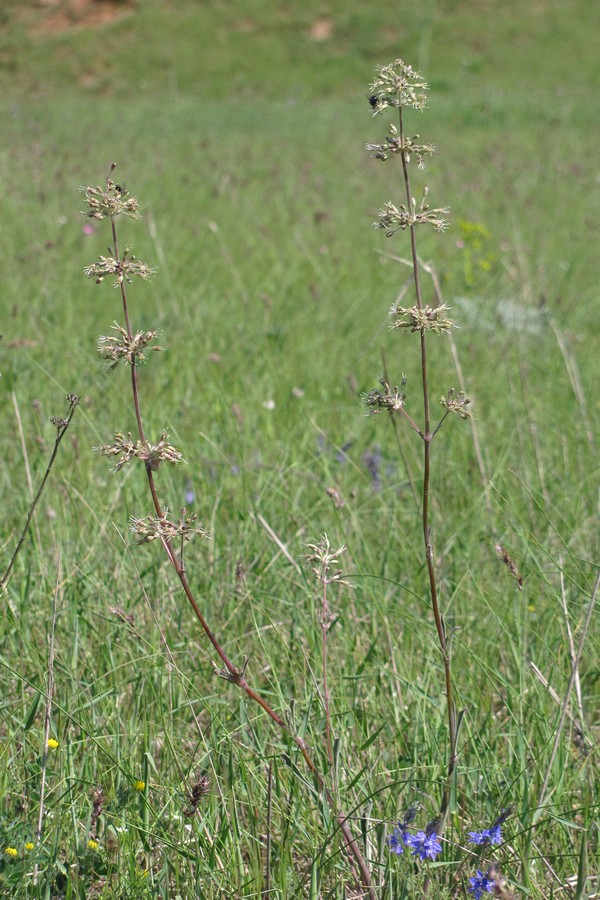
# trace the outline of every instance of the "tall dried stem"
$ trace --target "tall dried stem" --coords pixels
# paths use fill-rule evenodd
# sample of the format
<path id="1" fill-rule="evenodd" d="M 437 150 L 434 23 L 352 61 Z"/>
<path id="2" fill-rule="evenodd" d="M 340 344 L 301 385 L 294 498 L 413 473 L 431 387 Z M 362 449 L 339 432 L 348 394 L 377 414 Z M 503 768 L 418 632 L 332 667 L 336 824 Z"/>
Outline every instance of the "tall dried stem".
<path id="1" fill-rule="evenodd" d="M 367 403 L 374 412 L 387 411 L 404 419 L 421 440 L 423 477 L 420 500 L 421 526 L 430 600 L 444 671 L 444 684 L 447 706 L 448 756 L 436 832 L 442 834 L 449 806 L 452 783 L 456 767 L 458 723 L 452 682 L 450 639 L 442 614 L 432 538 L 432 491 L 431 482 L 433 441 L 450 412 L 455 412 L 465 419 L 470 415 L 466 408 L 469 402 L 461 390 L 457 395 L 452 388 L 442 400 L 445 411 L 435 425 L 432 416 L 428 361 L 428 335 L 449 332 L 454 323 L 447 315 L 448 307 L 441 301 L 434 307 L 424 303 L 420 277 L 420 264 L 417 249 L 417 227 L 430 224 L 437 232 L 446 229 L 445 208 L 431 210 L 426 201 L 428 189 L 424 189 L 422 202 L 418 205 L 414 196 L 409 175 L 411 157 L 416 157 L 420 168 L 435 149 L 430 145 L 417 143 L 417 137 L 410 138 L 405 132 L 404 113 L 406 108 L 423 109 L 426 104 L 426 84 L 415 71 L 400 60 L 379 68 L 371 88 L 370 104 L 376 116 L 388 108 L 398 110 L 398 125 L 389 125 L 388 135 L 383 143 L 365 145 L 377 159 L 384 160 L 397 154 L 401 161 L 405 202 L 399 205 L 389 202 L 381 209 L 375 227 L 384 229 L 389 238 L 399 231 L 408 231 L 410 238 L 410 266 L 412 270 L 415 303 L 410 309 L 395 303 L 390 313 L 396 317 L 391 326 L 395 330 L 407 330 L 419 334 L 420 350 L 420 374 L 422 405 L 422 425 L 418 424 L 406 411 L 406 375 L 402 381 L 402 388 L 392 388 L 387 377 L 381 382 L 382 389 L 371 391 L 367 397 Z"/>
<path id="2" fill-rule="evenodd" d="M 132 396 L 139 440 L 117 433 L 114 444 L 99 448 L 104 455 L 111 457 L 120 456 L 117 470 L 135 456 L 143 461 L 155 514 L 145 519 L 132 519 L 132 528 L 138 535 L 140 544 L 159 539 L 196 617 L 222 664 L 218 675 L 236 686 L 263 709 L 266 714 L 296 745 L 331 808 L 335 808 L 337 820 L 348 853 L 370 900 L 376 900 L 369 868 L 353 836 L 345 814 L 340 808 L 314 761 L 306 743 L 248 682 L 245 676 L 248 660 L 239 668 L 231 661 L 202 613 L 187 577 L 183 556 L 184 541 L 189 539 L 193 533 L 206 533 L 193 525 L 193 517 L 184 517 L 176 522 L 171 521 L 158 496 L 155 474 L 162 462 L 179 463 L 182 455 L 166 442 L 167 434 L 163 433 L 160 441 L 153 445 L 146 439 L 140 399 L 138 365 L 145 357 L 143 350 L 154 340 L 156 332 L 135 333 L 132 327 L 126 285 L 135 276 L 146 278 L 154 271 L 119 249 L 116 220 L 121 213 L 138 218 L 137 200 L 129 196 L 126 190 L 112 180 L 114 164 L 103 188 L 87 187 L 88 216 L 110 219 L 113 244 L 110 257 L 101 257 L 99 262 L 86 268 L 85 273 L 99 282 L 107 275 L 115 276 L 120 291 L 125 327 L 115 326 L 120 336 L 100 339 L 99 348 L 105 358 L 116 363 L 123 359 L 129 366 Z M 175 541 L 181 539 L 181 550 L 176 548 Z"/>

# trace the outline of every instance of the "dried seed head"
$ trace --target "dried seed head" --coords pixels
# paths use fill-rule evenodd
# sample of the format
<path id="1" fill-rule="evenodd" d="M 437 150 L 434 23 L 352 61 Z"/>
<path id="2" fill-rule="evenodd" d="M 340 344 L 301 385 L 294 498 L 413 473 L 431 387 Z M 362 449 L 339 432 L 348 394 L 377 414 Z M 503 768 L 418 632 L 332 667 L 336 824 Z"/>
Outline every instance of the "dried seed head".
<path id="1" fill-rule="evenodd" d="M 370 92 L 369 102 L 375 116 L 387 108 L 397 108 L 408 107 L 416 109 L 423 109 L 427 101 L 427 84 L 412 67 L 406 64 L 400 59 L 396 59 L 393 63 L 377 67 L 375 71 L 375 78 L 369 88 Z"/>
<path id="2" fill-rule="evenodd" d="M 93 448 L 108 458 L 119 457 L 114 467 L 115 473 L 123 468 L 132 458 L 136 457 L 148 464 L 153 471 L 157 471 L 162 461 L 174 464 L 185 461 L 179 451 L 167 442 L 168 434 L 163 430 L 160 440 L 154 445 L 147 441 L 133 440 L 131 433 L 126 434 L 115 432 L 113 443 Z"/>
<path id="3" fill-rule="evenodd" d="M 427 330 L 437 333 L 448 331 L 455 325 L 454 321 L 446 317 L 446 312 L 451 308 L 445 304 L 434 308 L 427 305 L 423 307 L 414 306 L 410 308 L 405 308 L 399 305 L 394 305 L 390 310 L 390 314 L 399 317 L 389 325 L 391 330 L 402 329 L 408 329 L 412 332 L 418 331 L 423 332 Z"/>
<path id="4" fill-rule="evenodd" d="M 83 271 L 85 275 L 95 280 L 97 284 L 101 283 L 106 276 L 115 276 L 114 286 L 117 287 L 126 281 L 130 284 L 134 276 L 146 280 L 156 273 L 156 269 L 138 260 L 126 250 L 120 260 L 110 256 L 99 256 L 99 261 L 89 266 L 85 267 Z"/>
<path id="5" fill-rule="evenodd" d="M 448 207 L 431 209 L 425 201 L 428 192 L 426 188 L 421 204 L 417 210 L 415 199 L 410 210 L 403 203 L 398 207 L 388 200 L 378 212 L 378 220 L 372 223 L 375 229 L 385 229 L 387 238 L 393 236 L 397 231 L 422 225 L 430 225 L 435 231 L 443 232 L 447 229 L 449 224 L 445 216 L 449 214 Z"/>
<path id="6" fill-rule="evenodd" d="M 388 134 L 383 143 L 369 143 L 365 144 L 365 149 L 370 152 L 377 159 L 383 161 L 387 160 L 390 156 L 402 152 L 405 160 L 409 164 L 411 155 L 415 155 L 418 160 L 418 168 L 423 169 L 425 164 L 424 162 L 425 158 L 432 156 L 436 149 L 433 145 L 421 144 L 417 143 L 420 136 L 416 135 L 412 138 L 406 137 L 402 140 L 398 133 L 397 129 L 394 125 L 390 125 L 388 129 Z"/>
<path id="7" fill-rule="evenodd" d="M 195 535 L 208 538 L 208 532 L 200 526 L 196 526 L 197 516 L 193 514 L 179 518 L 176 522 L 168 519 L 168 511 L 166 508 L 162 516 L 151 515 L 143 519 L 139 519 L 135 517 L 130 517 L 130 527 L 132 532 L 138 536 L 137 544 L 149 543 L 159 538 L 170 543 L 178 537 L 187 542 Z"/>
<path id="8" fill-rule="evenodd" d="M 88 208 L 84 213 L 88 218 L 103 219 L 108 217 L 112 219 L 119 215 L 123 214 L 135 219 L 139 218 L 139 211 L 138 200 L 134 197 L 130 197 L 125 185 L 115 183 L 109 175 L 106 181 L 106 185 L 104 189 L 98 186 L 88 186 L 81 189 L 85 194 Z"/>
<path id="9" fill-rule="evenodd" d="M 465 395 L 463 391 L 455 392 L 455 388 L 451 388 L 447 393 L 447 395 L 440 398 L 440 403 L 450 412 L 456 413 L 464 420 L 472 418 L 472 412 L 466 408 L 471 404 L 471 399 Z"/>
<path id="10" fill-rule="evenodd" d="M 165 349 L 159 346 L 147 347 L 157 337 L 158 331 L 147 331 L 139 332 L 129 338 L 127 331 L 115 322 L 112 327 L 117 334 L 106 336 L 101 336 L 98 340 L 98 351 L 103 358 L 111 363 L 110 369 L 115 367 L 122 359 L 126 365 L 133 365 L 134 361 L 144 362 L 146 358 L 145 347 L 154 352 L 159 352 Z"/>
<path id="11" fill-rule="evenodd" d="M 404 375 L 401 387 L 396 386 L 392 389 L 388 383 L 383 379 L 380 381 L 381 389 L 374 389 L 365 395 L 365 401 L 373 415 L 383 411 L 393 412 L 399 410 L 405 405 L 406 395 L 403 390 L 406 384 L 406 378 Z"/>
<path id="12" fill-rule="evenodd" d="M 332 567 L 338 564 L 339 557 L 347 548 L 343 545 L 336 550 L 332 550 L 327 535 L 323 534 L 321 540 L 317 543 L 310 543 L 306 545 L 308 553 L 304 554 L 305 560 L 313 565 L 312 570 L 317 580 L 325 584 L 336 583 L 350 587 L 352 586 L 343 576 L 342 570 L 332 571 Z"/>

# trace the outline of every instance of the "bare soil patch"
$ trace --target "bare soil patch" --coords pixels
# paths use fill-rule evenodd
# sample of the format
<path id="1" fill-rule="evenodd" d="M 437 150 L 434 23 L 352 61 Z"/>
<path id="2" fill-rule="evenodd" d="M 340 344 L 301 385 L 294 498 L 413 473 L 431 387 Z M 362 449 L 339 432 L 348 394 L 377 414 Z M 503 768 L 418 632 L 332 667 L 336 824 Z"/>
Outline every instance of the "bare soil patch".
<path id="1" fill-rule="evenodd" d="M 134 8 L 134 3 L 126 0 L 40 0 L 35 4 L 36 8 L 32 25 L 32 31 L 36 34 L 56 34 L 69 30 L 102 26 L 116 21 Z"/>

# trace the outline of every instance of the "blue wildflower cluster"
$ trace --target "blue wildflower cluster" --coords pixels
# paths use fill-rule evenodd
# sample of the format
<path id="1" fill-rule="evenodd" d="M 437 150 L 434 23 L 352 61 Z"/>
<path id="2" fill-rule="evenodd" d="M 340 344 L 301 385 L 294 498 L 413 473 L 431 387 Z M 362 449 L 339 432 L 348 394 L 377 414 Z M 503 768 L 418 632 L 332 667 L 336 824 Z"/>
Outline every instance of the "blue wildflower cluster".
<path id="1" fill-rule="evenodd" d="M 490 827 L 478 832 L 469 832 L 469 842 L 481 845 L 500 845 L 502 841 L 501 827 L 512 812 L 512 807 L 507 807 L 501 811 L 499 815 L 494 821 Z"/>
<path id="2" fill-rule="evenodd" d="M 493 890 L 496 884 L 495 880 L 489 877 L 489 874 L 485 874 L 480 870 L 478 869 L 475 876 L 469 879 L 471 885 L 468 889 L 468 893 L 472 894 L 475 900 L 480 900 L 484 892 L 491 893 Z"/>
<path id="3" fill-rule="evenodd" d="M 392 835 L 388 840 L 391 851 L 399 855 L 404 852 L 405 847 L 412 851 L 413 855 L 417 856 L 423 860 L 429 859 L 434 860 L 441 851 L 442 847 L 437 834 L 434 830 L 430 832 L 424 831 L 419 831 L 415 834 L 412 834 L 399 822 L 397 827 Z"/>
<path id="4" fill-rule="evenodd" d="M 414 819 L 417 811 L 415 807 L 410 807 L 403 820 L 398 822 L 392 834 L 388 839 L 388 844 L 391 852 L 401 856 L 407 847 L 414 856 L 418 856 L 422 860 L 435 860 L 442 848 L 437 831 L 438 819 L 431 821 L 424 831 L 410 832 L 408 826 Z M 502 844 L 502 834 L 501 827 L 511 813 L 511 808 L 505 808 L 490 827 L 477 831 L 469 832 L 469 843 L 480 845 L 482 849 L 488 846 L 498 845 Z M 485 873 L 480 869 L 476 869 L 476 874 L 469 878 L 470 886 L 467 891 L 476 900 L 480 900 L 484 893 L 492 893 L 497 885 L 497 880 L 492 875 L 492 867 Z"/>
<path id="5" fill-rule="evenodd" d="M 391 850 L 398 855 L 402 854 L 407 847 L 413 854 L 423 860 L 429 859 L 434 860 L 443 849 L 437 833 L 438 819 L 435 819 L 427 825 L 426 829 L 412 833 L 408 830 L 408 826 L 416 817 L 418 810 L 415 806 L 409 808 L 402 821 L 398 822 L 393 834 L 387 839 Z"/>

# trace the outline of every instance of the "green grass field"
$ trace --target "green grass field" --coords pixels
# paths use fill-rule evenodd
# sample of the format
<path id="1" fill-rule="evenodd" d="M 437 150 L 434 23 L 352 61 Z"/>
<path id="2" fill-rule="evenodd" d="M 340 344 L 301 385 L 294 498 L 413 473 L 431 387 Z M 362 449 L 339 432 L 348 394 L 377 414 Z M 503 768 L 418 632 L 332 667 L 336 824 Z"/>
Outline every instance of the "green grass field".
<path id="1" fill-rule="evenodd" d="M 162 353 L 140 370 L 146 432 L 167 430 L 188 464 L 157 473 L 160 498 L 176 514 L 186 499 L 212 537 L 186 548 L 186 571 L 211 627 L 237 666 L 248 656 L 248 680 L 307 743 L 347 815 L 382 899 L 468 897 L 469 876 L 483 865 L 466 835 L 490 825 L 504 807 L 514 807 L 494 857 L 518 898 L 590 898 L 598 895 L 598 627 L 591 620 L 555 753 L 552 745 L 573 671 L 570 641 L 578 646 L 598 575 L 600 199 L 597 10 L 588 0 L 410 0 L 378 7 L 353 0 L 288 4 L 262 1 L 9 3 L 0 10 L 1 400 L 2 567 L 7 567 L 54 442 L 50 415 L 63 416 L 70 391 L 82 398 L 5 591 L 0 639 L 0 895 L 8 897 L 352 898 L 362 896 L 334 818 L 293 743 L 214 669 L 217 661 L 157 543 L 136 547 L 127 522 L 152 510 L 142 465 L 115 473 L 93 448 L 136 428 L 126 369 L 103 368 L 95 343 L 121 315 L 118 292 L 81 274 L 112 242 L 106 221 L 84 234 L 82 185 L 103 183 L 111 164 L 144 208 L 141 222 L 120 221 L 120 241 L 159 270 L 150 283 L 129 288 L 134 330 L 161 328 Z M 419 253 L 434 264 L 459 329 L 453 333 L 482 445 L 483 479 L 469 422 L 449 421 L 433 446 L 433 534 L 444 616 L 450 629 L 457 706 L 464 712 L 455 785 L 441 856 L 426 869 L 390 852 L 385 840 L 411 803 L 421 802 L 420 828 L 437 813 L 447 759 L 447 726 L 442 666 L 429 601 L 416 492 L 422 480 L 420 443 L 401 427 L 403 463 L 387 418 L 368 416 L 362 398 L 382 376 L 382 352 L 395 385 L 407 373 L 408 409 L 419 415 L 418 340 L 388 331 L 388 311 L 409 277 L 407 234 L 388 239 L 370 226 L 386 199 L 403 200 L 399 167 L 371 159 L 363 148 L 386 130 L 367 103 L 374 67 L 398 56 L 415 66 L 430 84 L 430 106 L 407 126 L 439 149 L 414 184 L 430 186 L 431 205 L 451 207 L 450 231 L 420 238 Z M 329 679 L 336 765 L 331 771 L 325 754 L 319 587 L 302 555 L 322 533 L 348 548 L 340 563 L 353 588 L 330 588 Z M 459 384 L 449 342 L 442 336 L 431 343 L 430 375 L 433 400 Z M 37 841 L 49 667 L 54 677 L 41 841 Z M 524 579 L 521 591 L 494 547 L 503 545 Z M 205 775 L 208 788 L 192 812 L 189 794 Z M 54 662 L 49 666 L 49 637 L 55 608 Z"/>

